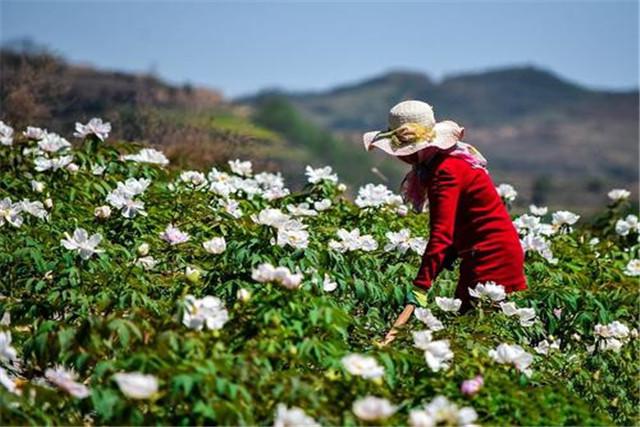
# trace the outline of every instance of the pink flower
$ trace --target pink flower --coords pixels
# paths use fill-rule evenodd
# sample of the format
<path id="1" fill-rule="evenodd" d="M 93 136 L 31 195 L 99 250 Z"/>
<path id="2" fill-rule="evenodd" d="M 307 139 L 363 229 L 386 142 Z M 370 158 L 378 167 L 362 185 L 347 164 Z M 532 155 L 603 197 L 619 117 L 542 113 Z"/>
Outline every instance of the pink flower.
<path id="1" fill-rule="evenodd" d="M 558 318 L 560 318 L 562 314 L 562 309 L 560 308 L 556 308 L 553 310 L 553 314 Z"/>
<path id="2" fill-rule="evenodd" d="M 464 395 L 471 396 L 477 393 L 482 387 L 484 383 L 483 376 L 479 375 L 473 379 L 465 380 L 461 385 L 460 390 Z"/>

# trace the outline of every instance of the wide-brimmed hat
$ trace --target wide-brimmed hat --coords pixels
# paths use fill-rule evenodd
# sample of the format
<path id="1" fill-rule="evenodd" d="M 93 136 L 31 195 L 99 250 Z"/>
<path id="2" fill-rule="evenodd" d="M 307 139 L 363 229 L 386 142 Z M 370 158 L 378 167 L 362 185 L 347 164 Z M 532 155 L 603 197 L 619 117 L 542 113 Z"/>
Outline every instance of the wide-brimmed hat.
<path id="1" fill-rule="evenodd" d="M 404 156 L 409 155 L 428 147 L 436 147 L 443 150 L 453 147 L 463 136 L 464 128 L 452 121 L 436 122 L 432 107 L 425 102 L 414 100 L 408 100 L 397 104 L 390 110 L 388 120 L 389 128 L 385 131 L 373 131 L 363 134 L 363 142 L 367 150 L 378 148 L 393 156 Z"/>

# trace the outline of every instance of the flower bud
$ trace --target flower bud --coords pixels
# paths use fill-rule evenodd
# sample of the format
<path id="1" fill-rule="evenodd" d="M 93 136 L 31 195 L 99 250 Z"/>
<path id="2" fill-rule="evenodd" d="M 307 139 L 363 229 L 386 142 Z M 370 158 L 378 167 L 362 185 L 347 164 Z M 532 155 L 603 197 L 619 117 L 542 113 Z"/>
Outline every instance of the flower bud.
<path id="1" fill-rule="evenodd" d="M 42 193 L 45 187 L 45 184 L 42 182 L 34 180 L 32 180 L 31 183 L 32 190 L 37 193 Z"/>
<path id="2" fill-rule="evenodd" d="M 460 389 L 462 393 L 466 395 L 471 396 L 477 393 L 482 387 L 484 383 L 483 376 L 479 375 L 472 379 L 466 380 L 462 382 Z"/>
<path id="3" fill-rule="evenodd" d="M 94 213 L 95 217 L 99 218 L 100 219 L 105 219 L 110 217 L 111 213 L 111 209 L 108 205 L 104 205 L 96 208 L 95 207 Z"/>
<path id="4" fill-rule="evenodd" d="M 51 198 L 48 198 L 44 201 L 44 205 L 49 209 L 51 209 L 53 206 L 53 202 Z"/>
<path id="5" fill-rule="evenodd" d="M 346 191 L 346 185 L 343 183 L 339 183 L 337 187 L 338 191 L 342 192 Z"/>
<path id="6" fill-rule="evenodd" d="M 66 166 L 68 167 L 66 167 L 69 172 L 74 173 L 78 172 L 79 168 L 79 166 L 78 165 L 74 163 L 71 163 Z"/>
<path id="7" fill-rule="evenodd" d="M 201 270 L 197 268 L 187 266 L 185 271 L 185 275 L 188 281 L 189 281 L 195 284 L 199 282 L 200 280 L 201 274 Z"/>
<path id="8" fill-rule="evenodd" d="M 242 288 L 237 291 L 237 299 L 242 302 L 245 303 L 249 301 L 251 297 L 251 295 L 250 291 L 244 288 Z"/>
<path id="9" fill-rule="evenodd" d="M 144 256 L 148 255 L 150 247 L 148 243 L 143 243 L 139 245 L 137 249 L 137 252 L 139 255 L 144 257 Z"/>

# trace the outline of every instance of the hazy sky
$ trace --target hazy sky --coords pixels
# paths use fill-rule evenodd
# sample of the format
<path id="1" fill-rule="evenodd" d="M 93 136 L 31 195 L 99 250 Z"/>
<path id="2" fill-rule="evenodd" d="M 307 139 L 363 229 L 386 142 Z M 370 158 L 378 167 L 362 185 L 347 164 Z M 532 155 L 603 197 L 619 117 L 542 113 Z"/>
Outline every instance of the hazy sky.
<path id="1" fill-rule="evenodd" d="M 296 89 L 320 89 L 368 77 L 392 69 L 408 69 L 424 71 L 437 78 L 447 74 L 518 64 L 533 64 L 550 69 L 571 80 L 594 87 L 619 88 L 638 87 L 638 1 L 531 1 L 365 2 L 271 2 L 157 1 L 55 1 L 1 0 L 0 36 L 3 41 L 26 37 L 48 46 L 74 62 L 85 62 L 103 68 L 139 71 L 155 70 L 160 76 L 174 82 L 190 82 L 219 88 L 229 97 L 249 93 L 265 87 Z"/>

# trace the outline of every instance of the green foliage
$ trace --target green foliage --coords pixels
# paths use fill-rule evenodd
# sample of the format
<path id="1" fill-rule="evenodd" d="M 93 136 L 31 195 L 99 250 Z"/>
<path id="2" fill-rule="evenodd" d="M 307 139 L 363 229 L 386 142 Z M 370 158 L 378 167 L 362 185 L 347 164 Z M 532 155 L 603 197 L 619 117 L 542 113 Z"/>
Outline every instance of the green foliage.
<path id="1" fill-rule="evenodd" d="M 528 255 L 526 268 L 530 289 L 509 297 L 521 307 L 534 307 L 540 320 L 532 327 L 522 327 L 517 320 L 486 304 L 464 315 L 441 312 L 434 303 L 435 295 L 451 296 L 458 273 L 444 271 L 427 297 L 427 304 L 446 326 L 435 335 L 449 340 L 455 356 L 450 370 L 434 372 L 426 365 L 423 353 L 412 346 L 411 332 L 425 328 L 414 318 L 402 329 L 392 346 L 378 345 L 403 307 L 420 259 L 418 255 L 383 251 L 338 253 L 327 246 L 339 228 L 356 228 L 384 243 L 386 232 L 409 228 L 414 236 L 426 236 L 427 222 L 423 215 L 400 216 L 390 210 L 362 210 L 340 196 L 335 184 L 321 183 L 271 202 L 258 198 L 237 197 L 244 215 L 235 219 L 218 206 L 220 197 L 204 189 L 194 190 L 175 180 L 176 176 L 156 166 L 120 161 L 121 154 L 138 150 L 131 145 L 103 143 L 95 151 L 87 145 L 73 152 L 80 169 L 35 172 L 31 158 L 23 154 L 24 145 L 0 148 L 0 199 L 53 200 L 47 221 L 24 214 L 25 223 L 18 229 L 5 222 L 0 228 L 0 312 L 11 313 L 11 324 L 0 328 L 11 332 L 21 365 L 16 371 L 22 393 L 17 396 L 0 387 L 0 424 L 73 424 L 270 425 L 278 403 L 299 407 L 323 425 L 352 425 L 360 423 L 351 410 L 353 401 L 368 394 L 385 397 L 400 408 L 387 425 L 406 424 L 408 412 L 440 395 L 477 411 L 481 425 L 629 425 L 638 423 L 638 340 L 633 338 L 618 351 L 587 351 L 595 342 L 594 325 L 618 320 L 632 326 L 637 316 L 637 281 L 622 274 L 628 260 L 639 257 L 637 241 L 617 236 L 612 228 L 621 208 L 615 205 L 598 225 L 555 236 L 552 245 L 559 263 L 552 265 L 537 255 Z M 274 229 L 255 223 L 250 216 L 269 206 L 278 207 L 328 197 L 333 201 L 329 210 L 303 220 L 311 233 L 309 247 L 303 250 L 273 245 Z M 95 218 L 94 211 L 119 182 L 131 177 L 152 179 L 152 184 L 142 196 L 148 215 L 125 219 L 116 208 L 109 219 Z M 185 295 L 220 297 L 229 312 L 230 319 L 221 330 L 191 330 L 182 324 Z M 148 400 L 133 400 L 122 394 L 112 375 L 135 370 L 158 377 L 159 391 Z M 511 367 L 496 364 L 487 353 L 502 342 L 517 343 L 535 355 L 532 376 L 528 378 Z M 304 273 L 301 288 L 293 290 L 252 281 L 251 270 L 264 261 Z M 76 399 L 43 380 L 45 370 L 58 364 L 73 369 L 92 392 L 87 399 Z M 339 360 L 350 352 L 371 355 L 386 369 L 382 381 L 372 381 L 349 375 Z M 98 248 L 105 251 L 84 260 L 59 242 L 78 226 L 104 237 Z M 172 247 L 158 236 L 170 222 L 191 236 L 188 242 Z M 460 382 L 483 374 L 485 385 L 473 398 L 461 394 Z M 136 264 L 140 244 L 147 243 L 158 265 L 149 271 Z M 540 356 L 532 348 L 550 334 L 562 342 L 560 349 Z M 225 236 L 227 249 L 216 256 L 205 251 L 201 243 L 215 236 Z M 323 291 L 322 282 L 325 273 L 339 284 L 334 292 Z M 189 281 L 184 272 L 188 266 L 202 269 L 201 279 Z M 34 193 L 29 179 L 45 182 L 44 193 Z M 104 164 L 105 175 L 92 175 L 90 165 Z M 238 298 L 240 288 L 251 292 L 249 300 Z M 597 246 L 587 243 L 594 235 L 601 239 Z"/>

